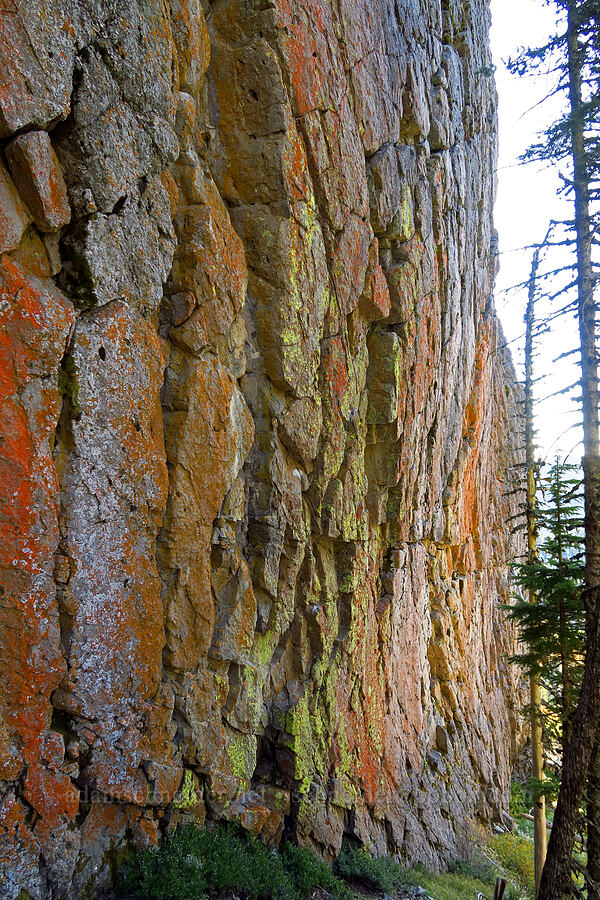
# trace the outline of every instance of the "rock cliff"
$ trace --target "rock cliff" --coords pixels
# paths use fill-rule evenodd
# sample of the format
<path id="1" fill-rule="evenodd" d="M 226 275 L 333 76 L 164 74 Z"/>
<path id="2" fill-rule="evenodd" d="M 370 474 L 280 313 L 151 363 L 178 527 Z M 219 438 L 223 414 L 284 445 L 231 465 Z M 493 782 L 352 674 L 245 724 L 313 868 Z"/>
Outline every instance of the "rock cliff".
<path id="1" fill-rule="evenodd" d="M 81 897 L 107 887 L 125 845 L 149 843 L 184 819 L 234 818 L 272 842 L 284 832 L 332 857 L 350 833 L 372 848 L 438 867 L 459 855 L 468 820 L 491 821 L 503 808 L 518 731 L 519 683 L 505 660 L 515 641 L 498 608 L 506 600 L 518 446 L 513 379 L 491 302 L 495 262 L 492 233 L 496 122 L 486 0 L 11 0 L 0 12 L 0 509 L 0 894 L 8 898 Z"/>

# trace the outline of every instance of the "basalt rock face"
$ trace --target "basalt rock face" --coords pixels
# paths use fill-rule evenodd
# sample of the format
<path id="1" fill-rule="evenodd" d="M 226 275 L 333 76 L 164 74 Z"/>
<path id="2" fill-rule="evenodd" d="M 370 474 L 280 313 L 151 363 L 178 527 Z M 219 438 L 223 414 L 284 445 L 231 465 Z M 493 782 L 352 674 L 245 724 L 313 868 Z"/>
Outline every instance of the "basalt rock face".
<path id="1" fill-rule="evenodd" d="M 491 301 L 495 261 L 491 226 L 497 124 L 483 0 L 18 0 L 0 16 L 0 319 L 1 323 L 0 894 L 8 898 L 78 897 L 106 889 L 126 844 L 149 844 L 182 821 L 230 818 L 275 843 L 284 832 L 332 857 L 350 833 L 373 849 L 438 867 L 459 855 L 469 820 L 488 822 L 501 814 L 519 731 L 519 682 L 506 660 L 515 640 L 498 607 L 509 598 L 507 572 L 518 458 L 515 388 Z"/>

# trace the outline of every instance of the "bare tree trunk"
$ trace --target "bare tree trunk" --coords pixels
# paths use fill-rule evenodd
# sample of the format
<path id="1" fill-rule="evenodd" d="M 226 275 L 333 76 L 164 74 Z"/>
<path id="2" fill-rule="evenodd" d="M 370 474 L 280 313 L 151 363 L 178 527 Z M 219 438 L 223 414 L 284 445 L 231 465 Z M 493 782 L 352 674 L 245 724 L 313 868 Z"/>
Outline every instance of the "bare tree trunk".
<path id="1" fill-rule="evenodd" d="M 572 896 L 571 859 L 580 807 L 592 756 L 596 759 L 595 740 L 599 712 L 600 643 L 597 588 L 600 581 L 600 466 L 598 424 L 598 384 L 595 311 L 591 259 L 591 230 L 589 210 L 589 186 L 586 159 L 584 111 L 582 99 L 582 53 L 578 38 L 579 23 L 576 0 L 564 0 L 568 15 L 567 38 L 569 93 L 571 116 L 571 147 L 574 169 L 575 218 L 577 256 L 578 315 L 581 353 L 584 447 L 583 463 L 584 481 L 586 568 L 585 598 L 586 610 L 586 656 L 582 689 L 573 722 L 572 736 L 563 765 L 562 781 L 541 884 L 541 897 L 545 900 L 560 900 Z M 600 822 L 600 807 L 588 803 L 588 816 L 594 837 L 591 847 L 588 840 L 588 873 L 596 883 L 600 865 L 597 827 Z M 592 887 L 593 893 L 588 892 L 589 900 L 598 900 L 598 891 Z"/>
<path id="2" fill-rule="evenodd" d="M 570 722 L 571 712 L 571 689 L 569 671 L 569 655 L 565 637 L 566 629 L 565 601 L 563 596 L 560 597 L 560 647 L 561 669 L 561 681 L 562 685 L 561 694 L 561 708 L 562 756 L 564 761 L 571 734 L 571 726 Z"/>
<path id="3" fill-rule="evenodd" d="M 588 857 L 587 874 L 588 900 L 598 900 L 600 896 L 600 771 L 600 757 L 598 735 L 598 727 L 596 731 L 597 736 L 588 774 L 587 797 L 587 814 L 588 818 L 587 835 L 587 853 Z"/>
<path id="4" fill-rule="evenodd" d="M 527 509 L 528 561 L 531 565 L 538 557 L 537 549 L 536 486 L 533 405 L 533 333 L 535 319 L 534 310 L 537 272 L 539 263 L 540 247 L 537 247 L 533 254 L 525 318 L 526 330 L 525 353 L 525 430 L 527 489 Z M 532 756 L 532 777 L 539 782 L 543 781 L 544 771 L 543 737 L 541 715 L 541 693 L 539 676 L 533 674 L 530 678 L 530 717 Z M 539 886 L 546 855 L 546 847 L 547 841 L 545 799 L 543 795 L 534 801 L 533 811 L 534 829 L 534 853 L 536 897 L 539 897 Z M 537 603 L 535 590 L 529 589 L 529 603 Z"/>
<path id="5" fill-rule="evenodd" d="M 559 637 L 561 668 L 561 720 L 562 742 L 562 755 L 564 759 L 570 738 L 570 721 L 572 710 L 572 688 L 570 682 L 570 664 L 567 631 L 567 624 L 564 594 L 561 593 L 559 612 Z M 558 454 L 555 463 L 555 473 L 557 550 L 558 572 L 560 579 L 563 575 L 563 564 L 564 560 L 563 539 L 562 504 L 562 487 Z"/>
<path id="6" fill-rule="evenodd" d="M 571 860 L 576 830 L 579 820 L 579 807 L 595 740 L 595 726 L 600 710 L 600 605 L 597 605 L 592 617 L 590 638 L 587 646 L 583 680 L 578 704 L 573 717 L 572 730 L 573 737 L 568 747 L 553 825 L 548 846 L 548 851 L 540 886 L 540 900 L 567 900 L 572 897 Z"/>
<path id="7" fill-rule="evenodd" d="M 568 46 L 571 106 L 573 118 L 572 145 L 574 166 L 575 218 L 577 241 L 578 285 L 578 312 L 581 354 L 584 441 L 583 463 L 585 512 L 586 586 L 585 600 L 588 637 L 593 625 L 595 604 L 597 600 L 597 587 L 600 583 L 600 461 L 598 403 L 598 382 L 596 332 L 596 313 L 591 262 L 592 233 L 589 210 L 589 180 L 587 168 L 582 103 L 581 68 L 574 11 L 570 9 Z M 600 900 L 600 770 L 600 747 L 597 723 L 596 738 L 588 773 L 587 808 L 587 848 L 588 900 Z"/>

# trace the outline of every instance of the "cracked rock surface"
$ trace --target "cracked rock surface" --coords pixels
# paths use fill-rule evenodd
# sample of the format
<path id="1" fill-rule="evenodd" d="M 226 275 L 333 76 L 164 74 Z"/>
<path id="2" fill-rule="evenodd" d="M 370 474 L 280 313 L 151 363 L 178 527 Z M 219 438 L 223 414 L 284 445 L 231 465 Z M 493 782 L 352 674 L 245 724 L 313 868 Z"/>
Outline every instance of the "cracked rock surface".
<path id="1" fill-rule="evenodd" d="M 507 660 L 516 638 L 500 609 L 509 599 L 508 563 L 518 549 L 509 527 L 519 501 L 518 391 L 492 301 L 495 265 L 492 216 L 496 151 L 496 94 L 490 72 L 487 2 L 474 0 L 14 0 L 0 21 L 0 895 L 10 900 L 94 896 L 108 890 L 125 845 L 151 845 L 181 822 L 231 819 L 276 844 L 284 833 L 332 858 L 350 833 L 377 852 L 440 868 L 461 854 L 470 822 L 492 823 L 507 805 L 510 770 L 521 739 L 521 683 Z"/>

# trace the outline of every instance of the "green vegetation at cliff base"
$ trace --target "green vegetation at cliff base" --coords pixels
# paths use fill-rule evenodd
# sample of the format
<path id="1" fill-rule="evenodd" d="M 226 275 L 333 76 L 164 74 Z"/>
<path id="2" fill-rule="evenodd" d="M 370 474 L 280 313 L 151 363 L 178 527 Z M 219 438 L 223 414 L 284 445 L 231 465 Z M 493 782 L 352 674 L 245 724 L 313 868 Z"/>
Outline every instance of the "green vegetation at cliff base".
<path id="1" fill-rule="evenodd" d="M 122 870 L 119 887 L 120 896 L 153 900 L 198 900 L 227 894 L 248 900 L 307 900 L 317 887 L 337 900 L 349 900 L 358 895 L 380 894 L 403 896 L 402 891 L 419 886 L 435 900 L 476 900 L 479 894 L 491 898 L 499 870 L 490 859 L 476 864 L 458 860 L 447 874 L 435 875 L 418 866 L 410 870 L 404 869 L 390 857 L 375 858 L 365 849 L 346 840 L 333 868 L 309 849 L 286 843 L 278 849 L 269 848 L 234 825 L 219 824 L 211 829 L 199 829 L 192 825 L 185 826 L 169 837 L 162 840 L 156 848 L 137 851 Z M 510 900 L 529 897 L 528 886 L 512 884 L 506 896 Z"/>
<path id="2" fill-rule="evenodd" d="M 330 866 L 311 851 L 291 844 L 284 844 L 281 850 L 270 849 L 257 839 L 246 835 L 234 826 L 218 825 L 211 829 L 201 830 L 192 825 L 187 825 L 168 838 L 161 841 L 156 849 L 138 851 L 124 869 L 120 885 L 120 895 L 167 900 L 201 900 L 211 893 L 233 892 L 251 900 L 272 897 L 276 900 L 304 900 L 318 885 L 339 900 L 351 900 L 352 895 L 345 883 L 334 874 Z"/>

